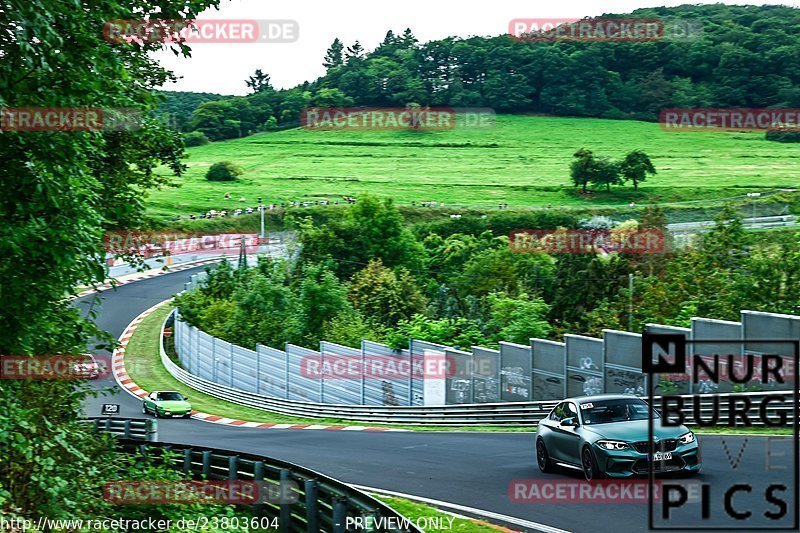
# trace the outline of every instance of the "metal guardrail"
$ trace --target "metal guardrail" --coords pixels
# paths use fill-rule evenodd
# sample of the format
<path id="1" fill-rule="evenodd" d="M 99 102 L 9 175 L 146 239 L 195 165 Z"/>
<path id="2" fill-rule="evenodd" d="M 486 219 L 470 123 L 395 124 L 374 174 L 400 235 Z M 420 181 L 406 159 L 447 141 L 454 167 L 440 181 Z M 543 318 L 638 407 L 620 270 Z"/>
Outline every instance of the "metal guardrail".
<path id="1" fill-rule="evenodd" d="M 92 425 L 94 429 L 109 432 L 127 439 L 138 441 L 147 441 L 149 442 L 158 440 L 158 430 L 157 421 L 153 419 L 132 419 L 112 417 L 88 417 L 81 422 Z"/>
<path id="2" fill-rule="evenodd" d="M 161 329 L 160 353 L 162 364 L 175 379 L 198 391 L 232 403 L 279 414 L 309 418 L 327 418 L 366 423 L 421 425 L 434 425 L 442 427 L 488 425 L 533 427 L 558 404 L 560 400 L 441 405 L 437 406 L 382 406 L 335 404 L 308 402 L 267 396 L 222 385 L 194 375 L 179 366 L 169 358 L 163 345 L 165 321 Z M 680 395 L 684 403 L 683 414 L 687 425 L 696 425 L 695 412 L 705 421 L 710 420 L 715 411 L 720 419 L 727 421 L 730 408 L 728 399 L 732 396 L 747 396 L 752 404 L 747 412 L 753 426 L 764 426 L 759 411 L 760 403 L 766 392 L 752 392 L 735 394 L 723 393 L 695 395 Z M 770 403 L 765 412 L 772 417 L 780 416 L 781 411 L 790 422 L 793 405 L 791 391 L 774 391 L 775 394 L 783 394 L 786 401 Z M 696 411 L 694 407 L 695 397 L 701 401 Z M 660 397 L 655 397 L 656 408 L 660 408 Z"/>
<path id="3" fill-rule="evenodd" d="M 225 386 L 196 376 L 188 372 L 169 359 L 163 345 L 163 323 L 160 347 L 162 364 L 175 379 L 196 390 L 214 397 L 244 406 L 281 414 L 310 418 L 331 418 L 349 421 L 373 423 L 450 426 L 491 425 L 534 426 L 558 404 L 558 400 L 469 404 L 459 404 L 436 406 L 380 406 L 329 404 L 307 402 L 270 397 Z M 704 420 L 709 420 L 715 403 L 719 403 L 718 411 L 723 420 L 727 420 L 729 410 L 728 399 L 731 394 L 707 394 L 698 396 L 700 403 L 697 411 Z M 786 402 L 772 403 L 766 411 L 772 416 L 777 416 L 782 410 L 790 421 L 793 404 L 791 393 L 787 391 L 775 391 L 786 396 Z M 762 425 L 758 411 L 763 392 L 743 393 L 749 398 L 752 404 L 748 413 L 754 425 Z M 687 425 L 695 425 L 694 402 L 695 395 L 682 395 L 684 402 L 684 414 Z M 659 397 L 655 405 L 659 407 Z"/>
<path id="4" fill-rule="evenodd" d="M 195 390 L 236 404 L 281 414 L 311 418 L 332 418 L 358 422 L 450 426 L 491 425 L 534 426 L 551 411 L 559 401 L 515 402 L 468 404 L 417 407 L 405 406 L 375 406 L 324 404 L 273 398 L 228 387 L 192 375 L 174 363 L 162 352 L 162 362 L 173 377 Z M 701 400 L 697 410 L 703 420 L 709 420 L 715 408 L 722 420 L 727 420 L 729 411 L 729 397 L 734 396 L 745 396 L 750 399 L 751 407 L 747 412 L 754 426 L 763 424 L 758 411 L 765 392 L 752 392 L 740 394 L 714 394 L 696 395 Z M 771 416 L 778 416 L 781 411 L 790 421 L 793 408 L 792 394 L 786 391 L 774 391 L 785 396 L 785 401 L 771 403 L 765 411 Z M 684 402 L 683 411 L 687 425 L 695 425 L 694 395 L 680 395 Z M 656 398 L 656 407 L 660 407 L 660 398 Z"/>
<path id="5" fill-rule="evenodd" d="M 386 504 L 355 488 L 315 471 L 284 461 L 251 454 L 189 445 L 158 442 L 143 443 L 137 440 L 119 439 L 117 444 L 124 453 L 139 453 L 155 456 L 163 455 L 168 450 L 176 453 L 172 458 L 173 466 L 188 476 L 210 480 L 234 480 L 268 482 L 277 487 L 285 487 L 290 483 L 296 484 L 298 498 L 293 502 L 272 503 L 268 501 L 251 505 L 254 516 L 263 516 L 279 519 L 279 530 L 283 533 L 294 532 L 323 532 L 342 533 L 353 529 L 347 527 L 348 519 L 361 519 L 361 524 L 372 524 L 359 530 L 405 533 L 423 533 L 417 526 Z"/>

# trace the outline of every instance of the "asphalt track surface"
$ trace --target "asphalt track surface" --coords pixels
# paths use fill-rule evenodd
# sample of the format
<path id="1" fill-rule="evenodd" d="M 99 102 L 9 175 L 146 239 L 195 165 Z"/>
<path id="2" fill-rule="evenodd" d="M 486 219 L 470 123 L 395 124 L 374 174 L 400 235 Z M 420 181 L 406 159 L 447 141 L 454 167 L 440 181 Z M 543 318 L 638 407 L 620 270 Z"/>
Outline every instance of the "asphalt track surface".
<path id="1" fill-rule="evenodd" d="M 159 440 L 262 454 L 300 464 L 349 483 L 395 491 L 485 510 L 564 530 L 586 532 L 648 531 L 648 505 L 646 499 L 639 503 L 619 503 L 612 487 L 603 492 L 611 501 L 578 502 L 570 499 L 584 482 L 580 473 L 568 471 L 542 475 L 536 466 L 533 433 L 456 433 L 434 432 L 382 433 L 334 431 L 255 429 L 217 425 L 196 420 L 163 420 L 159 420 Z M 655 505 L 656 526 L 685 531 L 699 527 L 743 528 L 791 526 L 796 514 L 791 439 L 772 440 L 762 437 L 702 436 L 703 473 L 682 483 L 708 483 L 710 519 L 700 520 L 702 506 L 697 501 L 698 487 L 688 490 L 689 502 L 673 514 L 670 522 L 660 521 L 661 504 Z M 200 267 L 124 285 L 102 293 L 98 325 L 118 337 L 127 325 L 144 310 L 180 291 L 190 275 L 204 269 Z M 112 395 L 88 401 L 87 416 L 100 415 L 100 403 L 119 403 L 122 417 L 142 417 L 141 402 L 118 388 L 112 377 L 97 381 L 97 387 L 115 389 Z M 743 483 L 752 486 L 752 493 L 739 492 L 731 498 L 735 509 L 753 512 L 749 520 L 733 520 L 724 511 L 724 493 L 731 485 Z M 764 490 L 773 483 L 786 485 L 786 491 L 773 493 L 788 503 L 786 518 L 769 521 L 762 513 L 779 509 L 765 499 Z M 528 485 L 516 495 L 528 497 L 526 502 L 514 501 L 514 481 L 531 480 L 540 483 L 538 496 Z M 93 295 L 78 300 L 76 304 L 86 310 Z M 531 525 L 515 529 L 533 531 L 539 529 Z"/>

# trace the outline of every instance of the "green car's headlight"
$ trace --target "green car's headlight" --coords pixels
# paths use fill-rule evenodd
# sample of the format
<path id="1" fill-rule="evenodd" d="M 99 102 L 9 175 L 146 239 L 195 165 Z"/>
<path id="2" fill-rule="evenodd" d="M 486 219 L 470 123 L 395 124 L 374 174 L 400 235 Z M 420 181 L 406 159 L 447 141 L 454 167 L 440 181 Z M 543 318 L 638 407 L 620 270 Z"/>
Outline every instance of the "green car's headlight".
<path id="1" fill-rule="evenodd" d="M 682 435 L 678 438 L 678 442 L 681 444 L 687 444 L 691 443 L 695 441 L 695 437 L 694 433 L 690 431 L 691 432 L 685 433 L 687 434 Z"/>
<path id="2" fill-rule="evenodd" d="M 595 443 L 601 447 L 608 450 L 620 450 L 628 448 L 628 444 L 626 442 L 613 440 L 599 440 Z"/>

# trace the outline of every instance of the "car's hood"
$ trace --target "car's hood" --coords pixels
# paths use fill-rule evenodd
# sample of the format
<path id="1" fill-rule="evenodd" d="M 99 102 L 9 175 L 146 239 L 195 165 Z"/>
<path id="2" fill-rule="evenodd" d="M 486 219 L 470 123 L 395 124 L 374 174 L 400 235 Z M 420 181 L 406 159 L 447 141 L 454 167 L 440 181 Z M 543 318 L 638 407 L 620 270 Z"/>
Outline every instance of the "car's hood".
<path id="1" fill-rule="evenodd" d="M 592 425 L 583 425 L 582 429 L 588 432 L 595 434 L 600 438 L 619 440 L 630 442 L 644 441 L 648 441 L 648 420 L 635 420 L 633 421 L 616 422 Z M 654 436 L 659 439 L 677 438 L 689 431 L 685 426 L 665 427 L 661 425 L 661 419 L 654 420 Z"/>
<path id="2" fill-rule="evenodd" d="M 158 404 L 161 407 L 165 409 L 190 409 L 190 403 L 186 401 L 159 401 Z"/>

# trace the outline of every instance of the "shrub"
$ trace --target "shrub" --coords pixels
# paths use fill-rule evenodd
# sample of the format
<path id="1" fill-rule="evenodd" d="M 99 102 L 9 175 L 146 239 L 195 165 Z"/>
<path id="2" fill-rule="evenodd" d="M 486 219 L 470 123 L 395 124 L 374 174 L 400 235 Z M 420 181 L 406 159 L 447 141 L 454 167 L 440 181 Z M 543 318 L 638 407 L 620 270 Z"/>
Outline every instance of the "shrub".
<path id="1" fill-rule="evenodd" d="M 792 143 L 800 142 L 800 130 L 784 129 L 778 129 L 767 131 L 765 138 L 769 141 Z"/>
<path id="2" fill-rule="evenodd" d="M 206 179 L 210 181 L 232 181 L 234 180 L 243 173 L 242 169 L 230 161 L 222 161 L 212 165 L 206 174 Z"/>
<path id="3" fill-rule="evenodd" d="M 184 143 L 186 147 L 200 146 L 209 144 L 210 142 L 207 136 L 203 132 L 199 131 L 194 131 L 184 135 Z"/>

